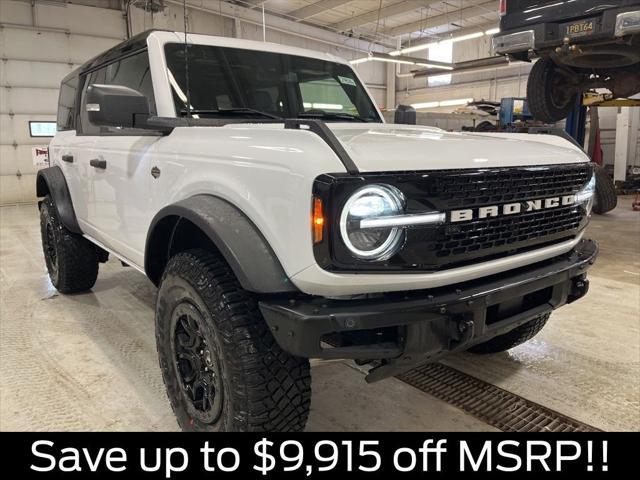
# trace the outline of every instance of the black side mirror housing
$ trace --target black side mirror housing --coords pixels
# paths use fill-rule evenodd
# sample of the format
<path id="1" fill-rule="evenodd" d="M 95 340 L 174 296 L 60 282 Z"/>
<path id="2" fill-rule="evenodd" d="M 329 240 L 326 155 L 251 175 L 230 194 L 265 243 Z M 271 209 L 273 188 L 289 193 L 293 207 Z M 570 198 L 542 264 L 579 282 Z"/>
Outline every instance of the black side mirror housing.
<path id="1" fill-rule="evenodd" d="M 416 110 L 412 107 L 408 105 L 398 105 L 394 117 L 394 123 L 399 124 L 405 124 L 414 125 L 417 123 L 416 114 Z"/>
<path id="2" fill-rule="evenodd" d="M 117 85 L 92 84 L 87 88 L 86 107 L 89 121 L 96 126 L 104 126 L 130 128 L 145 128 L 150 112 L 148 99 L 142 93 L 128 87 Z"/>

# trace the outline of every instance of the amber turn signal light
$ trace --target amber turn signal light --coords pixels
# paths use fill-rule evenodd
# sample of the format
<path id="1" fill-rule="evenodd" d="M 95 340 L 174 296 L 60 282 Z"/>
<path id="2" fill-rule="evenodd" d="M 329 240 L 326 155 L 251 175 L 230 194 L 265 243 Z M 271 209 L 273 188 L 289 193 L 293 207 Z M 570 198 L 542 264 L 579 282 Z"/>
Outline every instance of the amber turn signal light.
<path id="1" fill-rule="evenodd" d="M 320 243 L 323 239 L 324 220 L 322 200 L 317 197 L 313 197 L 312 212 L 312 226 L 313 240 L 314 244 Z"/>

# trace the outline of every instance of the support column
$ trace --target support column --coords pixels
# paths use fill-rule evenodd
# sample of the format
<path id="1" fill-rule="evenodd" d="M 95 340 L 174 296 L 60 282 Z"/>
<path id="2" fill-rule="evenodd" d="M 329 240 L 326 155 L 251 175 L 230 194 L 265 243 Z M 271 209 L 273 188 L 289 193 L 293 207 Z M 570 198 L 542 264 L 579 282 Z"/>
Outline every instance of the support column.
<path id="1" fill-rule="evenodd" d="M 394 109 L 396 106 L 396 63 L 387 63 L 386 68 L 386 90 L 385 107 L 387 111 Z"/>
<path id="2" fill-rule="evenodd" d="M 640 125 L 640 121 L 638 118 L 640 111 L 631 107 L 622 107 L 617 116 L 616 127 L 615 152 L 614 169 L 614 181 L 624 181 L 626 178 L 627 167 L 629 163 L 633 163 L 635 160 L 637 145 L 638 129 Z"/>

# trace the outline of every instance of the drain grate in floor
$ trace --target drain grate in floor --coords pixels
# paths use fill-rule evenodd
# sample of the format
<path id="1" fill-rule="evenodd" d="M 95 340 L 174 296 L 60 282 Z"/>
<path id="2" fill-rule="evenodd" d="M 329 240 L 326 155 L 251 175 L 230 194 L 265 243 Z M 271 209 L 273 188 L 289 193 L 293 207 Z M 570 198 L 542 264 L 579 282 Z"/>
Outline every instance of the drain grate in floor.
<path id="1" fill-rule="evenodd" d="M 447 366 L 439 363 L 431 363 L 413 369 L 396 377 L 404 382 L 420 390 L 459 408 L 471 415 L 505 432 L 591 432 L 600 430 L 559 413 Z"/>

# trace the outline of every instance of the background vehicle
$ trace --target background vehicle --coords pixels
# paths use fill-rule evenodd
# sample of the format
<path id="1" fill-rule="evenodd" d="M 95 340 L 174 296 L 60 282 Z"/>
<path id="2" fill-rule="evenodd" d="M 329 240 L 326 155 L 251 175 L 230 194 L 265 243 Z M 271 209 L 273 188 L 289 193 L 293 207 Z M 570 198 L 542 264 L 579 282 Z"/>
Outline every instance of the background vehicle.
<path id="1" fill-rule="evenodd" d="M 605 2 L 601 0 L 577 0 L 569 2 L 560 2 L 549 0 L 502 0 L 500 4 L 501 11 L 500 33 L 493 38 L 493 47 L 495 52 L 526 61 L 539 57 L 530 73 L 527 89 L 527 97 L 531 111 L 536 119 L 546 122 L 555 122 L 566 117 L 576 103 L 576 96 L 586 91 L 598 88 L 608 88 L 616 98 L 626 98 L 640 92 L 640 0 L 624 0 L 613 2 Z"/>
<path id="2" fill-rule="evenodd" d="M 49 147 L 54 166 L 38 173 L 43 251 L 52 283 L 62 294 L 89 290 L 96 281 L 98 265 L 111 254 L 142 272 L 159 287 L 156 306 L 156 339 L 166 390 L 181 428 L 188 430 L 299 430 L 304 428 L 310 405 L 309 358 L 349 358 L 374 365 L 366 379 L 378 380 L 462 349 L 491 354 L 527 341 L 544 326 L 552 310 L 583 296 L 589 288 L 585 273 L 597 256 L 597 246 L 582 237 L 591 212 L 595 183 L 592 167 L 582 150 L 558 137 L 509 134 L 455 134 L 432 128 L 386 124 L 351 66 L 331 55 L 260 42 L 196 35 L 183 36 L 170 32 L 146 32 L 100 55 L 63 79 L 59 107 L 59 131 Z"/>

